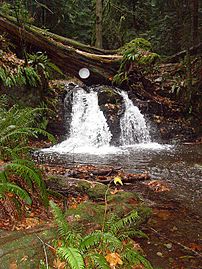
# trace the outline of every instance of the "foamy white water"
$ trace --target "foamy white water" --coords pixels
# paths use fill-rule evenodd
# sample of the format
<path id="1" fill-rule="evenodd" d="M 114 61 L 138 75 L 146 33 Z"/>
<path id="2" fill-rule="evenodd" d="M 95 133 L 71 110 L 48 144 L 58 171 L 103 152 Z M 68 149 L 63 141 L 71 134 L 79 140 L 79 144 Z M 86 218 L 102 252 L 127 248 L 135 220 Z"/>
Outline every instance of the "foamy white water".
<path id="1" fill-rule="evenodd" d="M 163 145 L 156 143 L 152 143 L 148 128 L 144 117 L 137 106 L 134 106 L 133 102 L 128 98 L 128 94 L 122 90 L 121 94 L 125 105 L 125 110 L 124 114 L 120 120 L 120 126 L 121 130 L 120 139 L 120 147 L 110 146 L 112 135 L 110 131 L 105 117 L 98 104 L 98 98 L 97 93 L 92 90 L 88 93 L 81 88 L 73 93 L 72 109 L 70 130 L 70 134 L 65 141 L 50 148 L 44 149 L 41 151 L 52 152 L 57 152 L 61 154 L 72 154 L 76 153 L 85 154 L 85 153 L 90 154 L 102 155 L 107 154 L 121 154 L 130 150 L 160 150 L 169 149 L 168 145 Z"/>
<path id="2" fill-rule="evenodd" d="M 72 115 L 72 119 L 70 129 L 70 136 L 66 140 L 61 143 L 54 146 L 45 151 L 53 151 L 61 153 L 86 153 L 86 152 L 94 154 L 110 153 L 115 151 L 115 147 L 110 147 L 110 143 L 112 135 L 110 131 L 107 123 L 102 111 L 100 109 L 98 104 L 98 100 L 97 93 L 92 91 L 88 93 L 82 89 L 80 89 L 73 94 Z"/>
<path id="3" fill-rule="evenodd" d="M 129 149 L 136 150 L 147 150 L 154 151 L 165 150 L 169 150 L 173 148 L 174 147 L 168 144 L 161 144 L 154 142 L 149 142 L 147 143 L 141 143 L 137 144 L 127 145 L 120 147 L 124 150 L 125 148 L 125 150 Z"/>
<path id="4" fill-rule="evenodd" d="M 121 143 L 121 145 L 131 145 L 139 143 L 149 143 L 151 142 L 151 138 L 146 123 L 144 116 L 141 113 L 138 107 L 134 105 L 132 101 L 128 98 L 128 94 L 123 91 L 120 93 L 124 100 L 125 108 L 125 112 L 123 116 L 120 121 L 121 135 L 120 139 Z"/>

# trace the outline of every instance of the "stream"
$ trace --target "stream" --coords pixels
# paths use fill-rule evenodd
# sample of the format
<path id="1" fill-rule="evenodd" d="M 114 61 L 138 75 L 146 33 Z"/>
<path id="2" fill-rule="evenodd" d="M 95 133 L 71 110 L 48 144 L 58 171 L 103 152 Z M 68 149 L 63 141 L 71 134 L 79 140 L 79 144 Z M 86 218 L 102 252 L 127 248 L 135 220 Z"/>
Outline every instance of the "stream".
<path id="1" fill-rule="evenodd" d="M 148 143 L 146 144 L 139 144 L 127 147 L 111 148 L 111 151 L 115 150 L 114 154 L 107 148 L 108 154 L 104 154 L 104 149 L 101 154 L 71 153 L 60 154 L 56 152 L 37 152 L 37 160 L 54 165 L 59 164 L 65 167 L 85 164 L 106 165 L 122 167 L 125 172 L 134 173 L 138 173 L 146 171 L 151 175 L 151 180 L 156 180 L 164 181 L 169 187 L 171 191 L 159 193 L 145 187 L 143 182 L 135 182 L 123 187 L 127 190 L 137 193 L 141 196 L 152 209 L 153 213 L 149 223 L 142 227 L 150 239 L 138 241 L 145 252 L 148 258 L 156 268 L 171 269 L 197 269 L 202 268 L 200 251 L 201 251 L 202 240 L 201 228 L 202 206 L 201 192 L 202 188 L 202 145 L 188 145 L 183 144 L 174 146 L 168 145 L 162 145 L 155 143 Z"/>
<path id="2" fill-rule="evenodd" d="M 196 212 L 201 215 L 202 213 L 202 202 L 201 198 L 202 194 L 202 145 L 189 145 L 163 146 L 152 142 L 150 145 L 139 145 L 127 147 L 123 147 L 115 150 L 116 154 L 97 154 L 99 155 L 91 154 L 73 153 L 59 154 L 55 152 L 45 152 L 47 153 L 39 152 L 37 154 L 37 158 L 42 162 L 53 164 L 58 164 L 66 166 L 74 164 L 89 164 L 102 165 L 121 166 L 126 171 L 133 173 L 142 172 L 146 171 L 150 173 L 153 179 L 162 179 L 166 181 L 171 188 L 176 200 L 177 200 Z"/>

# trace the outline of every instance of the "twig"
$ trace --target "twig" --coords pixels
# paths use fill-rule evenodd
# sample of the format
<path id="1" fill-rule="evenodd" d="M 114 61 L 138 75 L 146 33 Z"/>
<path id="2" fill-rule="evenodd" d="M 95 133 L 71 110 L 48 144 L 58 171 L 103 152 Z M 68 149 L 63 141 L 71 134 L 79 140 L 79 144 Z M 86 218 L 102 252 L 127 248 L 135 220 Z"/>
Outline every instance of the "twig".
<path id="1" fill-rule="evenodd" d="M 44 241 L 37 235 L 36 236 L 41 242 L 42 243 L 45 256 L 46 268 L 49 269 L 48 260 L 47 252 L 46 249 L 46 245 Z"/>

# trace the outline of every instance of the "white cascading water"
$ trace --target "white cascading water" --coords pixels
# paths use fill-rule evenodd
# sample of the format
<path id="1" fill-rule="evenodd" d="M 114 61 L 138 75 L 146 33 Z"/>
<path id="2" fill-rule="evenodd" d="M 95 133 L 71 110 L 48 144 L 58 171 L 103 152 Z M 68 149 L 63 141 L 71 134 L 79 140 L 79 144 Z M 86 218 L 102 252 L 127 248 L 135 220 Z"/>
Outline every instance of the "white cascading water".
<path id="1" fill-rule="evenodd" d="M 42 151 L 65 153 L 77 153 L 100 154 L 113 154 L 123 152 L 124 148 L 130 146 L 143 149 L 160 149 L 164 147 L 157 143 L 151 143 L 150 135 L 144 117 L 138 109 L 129 98 L 127 93 L 123 91 L 120 93 L 123 98 L 125 106 L 125 110 L 124 114 L 120 120 L 120 126 L 121 130 L 120 141 L 121 148 L 110 146 L 112 135 L 110 131 L 105 117 L 98 104 L 98 97 L 97 92 L 91 90 L 88 93 L 82 89 L 78 89 L 73 95 L 72 111 L 71 116 L 72 119 L 70 127 L 70 135 L 65 141 L 50 148 L 43 149 Z"/>
<path id="2" fill-rule="evenodd" d="M 134 105 L 132 101 L 129 98 L 127 93 L 123 91 L 121 91 L 120 95 L 122 96 L 124 101 L 125 107 L 125 112 L 120 121 L 121 134 L 120 139 L 121 145 L 132 145 L 138 143 L 149 143 L 151 142 L 151 138 L 146 123 L 144 116 L 141 113 L 138 107 Z"/>
<path id="3" fill-rule="evenodd" d="M 109 147 L 112 135 L 110 131 L 103 113 L 100 109 L 98 103 L 98 98 L 97 93 L 92 90 L 88 93 L 82 89 L 78 89 L 73 95 L 72 112 L 72 119 L 70 129 L 70 134 L 69 138 L 61 143 L 52 147 L 48 150 L 55 151 L 62 153 L 82 153 L 87 152 L 94 153 L 95 149 L 105 147 Z"/>

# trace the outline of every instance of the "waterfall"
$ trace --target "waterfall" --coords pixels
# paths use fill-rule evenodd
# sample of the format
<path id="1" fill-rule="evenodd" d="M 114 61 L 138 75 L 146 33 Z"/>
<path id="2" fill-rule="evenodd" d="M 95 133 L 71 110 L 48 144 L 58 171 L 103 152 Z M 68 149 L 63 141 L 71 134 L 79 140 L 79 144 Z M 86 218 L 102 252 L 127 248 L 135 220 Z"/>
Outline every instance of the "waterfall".
<path id="1" fill-rule="evenodd" d="M 80 89 L 73 93 L 72 114 L 72 119 L 70 127 L 70 133 L 69 138 L 57 145 L 52 147 L 50 151 L 56 151 L 62 153 L 66 153 L 70 152 L 72 153 L 76 152 L 81 153 L 87 151 L 92 151 L 93 148 L 99 148 L 105 146 L 109 146 L 111 139 L 112 135 L 110 131 L 107 123 L 102 111 L 100 109 L 98 103 L 98 99 L 97 92 L 90 90 L 90 92 L 87 92 L 80 88 Z"/>
<path id="2" fill-rule="evenodd" d="M 123 98 L 125 107 L 125 112 L 120 121 L 120 125 L 121 131 L 120 141 L 122 145 L 131 145 L 137 143 L 147 143 L 151 142 L 149 131 L 147 127 L 146 122 L 144 117 L 137 106 L 134 106 L 133 102 L 130 100 L 127 93 L 123 91 L 120 93 Z"/>
<path id="3" fill-rule="evenodd" d="M 105 117 L 98 104 L 98 93 L 89 88 L 87 93 L 83 88 L 75 87 L 73 90 L 73 96 L 70 128 L 69 135 L 65 141 L 48 149 L 44 149 L 44 151 L 50 151 L 62 153 L 86 153 L 99 154 L 116 153 L 122 149 L 110 146 L 112 135 L 109 128 Z M 141 143 L 148 143 L 151 141 L 144 117 L 139 110 L 128 97 L 126 92 L 123 91 L 119 93 L 123 98 L 125 109 L 124 115 L 120 118 L 120 127 L 121 131 L 120 138 L 120 146 L 126 146 Z"/>

